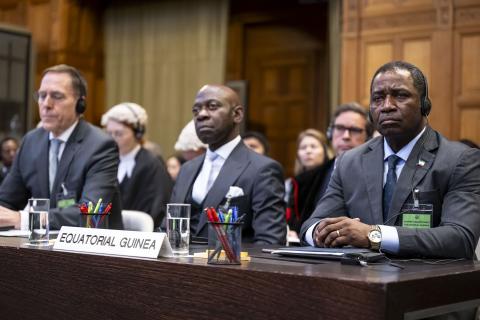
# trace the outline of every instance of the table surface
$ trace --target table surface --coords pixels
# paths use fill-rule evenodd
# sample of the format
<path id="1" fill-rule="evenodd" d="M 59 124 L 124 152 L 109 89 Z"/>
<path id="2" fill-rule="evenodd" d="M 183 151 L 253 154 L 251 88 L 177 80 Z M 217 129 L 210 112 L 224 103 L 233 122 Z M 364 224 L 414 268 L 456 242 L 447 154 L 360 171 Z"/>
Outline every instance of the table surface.
<path id="1" fill-rule="evenodd" d="M 249 248 L 252 260 L 236 266 L 208 265 L 205 259 L 191 257 L 147 259 L 55 251 L 50 248 L 32 248 L 25 246 L 26 239 L 0 237 L 0 304 L 3 318 L 18 318 L 53 319 L 71 317 L 78 319 L 130 319 L 134 318 L 151 319 L 298 319 L 403 319 L 406 313 L 469 301 L 480 301 L 480 263 L 464 260 L 441 265 L 433 265 L 418 261 L 401 261 L 402 269 L 386 265 L 357 266 L 343 265 L 336 261 L 330 261 L 306 263 L 258 258 L 263 255 L 259 248 Z"/>

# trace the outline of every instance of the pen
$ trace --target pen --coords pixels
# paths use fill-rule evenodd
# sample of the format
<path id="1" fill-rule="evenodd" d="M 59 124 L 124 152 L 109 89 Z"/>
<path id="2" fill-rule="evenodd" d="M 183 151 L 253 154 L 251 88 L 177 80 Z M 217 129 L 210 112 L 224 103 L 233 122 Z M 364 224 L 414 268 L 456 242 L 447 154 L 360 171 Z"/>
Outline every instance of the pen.
<path id="1" fill-rule="evenodd" d="M 94 212 L 92 213 L 98 213 L 100 206 L 100 205 L 102 202 L 102 198 L 99 198 L 99 199 L 96 206 Z"/>

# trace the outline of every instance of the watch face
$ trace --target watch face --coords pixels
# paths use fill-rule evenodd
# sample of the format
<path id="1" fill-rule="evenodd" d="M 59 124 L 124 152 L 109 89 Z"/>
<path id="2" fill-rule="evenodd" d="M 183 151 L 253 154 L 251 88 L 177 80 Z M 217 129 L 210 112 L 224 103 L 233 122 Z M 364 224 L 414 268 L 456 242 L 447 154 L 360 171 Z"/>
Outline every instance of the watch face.
<path id="1" fill-rule="evenodd" d="M 377 231 L 379 230 L 374 230 L 369 233 L 368 237 L 370 241 L 378 243 L 379 242 L 381 242 L 381 232 Z"/>

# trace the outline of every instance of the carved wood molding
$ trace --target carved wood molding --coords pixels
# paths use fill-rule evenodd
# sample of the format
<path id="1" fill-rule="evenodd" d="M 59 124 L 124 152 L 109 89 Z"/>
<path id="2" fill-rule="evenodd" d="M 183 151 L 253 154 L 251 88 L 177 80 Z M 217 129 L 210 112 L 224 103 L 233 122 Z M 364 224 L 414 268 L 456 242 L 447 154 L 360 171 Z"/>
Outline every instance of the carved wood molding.
<path id="1" fill-rule="evenodd" d="M 459 8 L 455 11 L 454 16 L 455 16 L 454 20 L 456 26 L 461 25 L 480 25 L 480 5 L 479 7 L 469 8 Z"/>
<path id="2" fill-rule="evenodd" d="M 436 0 L 435 5 L 437 13 L 437 24 L 438 28 L 443 29 L 451 29 L 453 25 L 453 1 L 451 0 Z"/>
<path id="3" fill-rule="evenodd" d="M 415 12 L 409 13 L 375 17 L 367 17 L 363 19 L 361 25 L 362 31 L 367 31 L 383 29 L 387 29 L 407 27 L 418 26 L 435 26 L 437 16 L 434 11 L 430 11 L 426 12 Z"/>

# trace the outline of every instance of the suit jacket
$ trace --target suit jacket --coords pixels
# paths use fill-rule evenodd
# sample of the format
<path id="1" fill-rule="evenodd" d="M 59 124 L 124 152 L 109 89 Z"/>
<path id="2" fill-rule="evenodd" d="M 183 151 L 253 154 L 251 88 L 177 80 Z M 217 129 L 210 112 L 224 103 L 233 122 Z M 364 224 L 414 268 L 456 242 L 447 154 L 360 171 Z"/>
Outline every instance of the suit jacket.
<path id="1" fill-rule="evenodd" d="M 131 177 L 126 180 L 122 181 L 121 190 L 122 205 L 123 209 L 143 211 L 150 214 L 154 220 L 156 226 L 158 226 L 164 217 L 165 207 L 170 197 L 173 184 L 162 160 L 154 155 L 142 147 L 135 157 L 135 165 Z"/>
<path id="2" fill-rule="evenodd" d="M 211 207 L 217 208 L 226 202 L 225 198 L 230 186 L 236 186 L 243 189 L 244 196 L 233 198 L 231 202 L 231 206 L 239 206 L 239 215 L 246 214 L 244 221 L 242 236 L 244 242 L 251 242 L 267 244 L 283 244 L 286 240 L 286 224 L 284 216 L 285 205 L 283 198 L 285 193 L 281 166 L 274 160 L 256 153 L 247 148 L 243 143 L 239 143 L 226 160 L 217 178 L 203 201 L 202 208 Z M 171 202 L 186 203 L 190 195 L 193 184 L 202 166 L 205 154 L 183 164 L 172 193 Z M 207 216 L 202 212 L 192 212 L 192 214 L 200 214 L 195 236 L 207 237 Z"/>
<path id="3" fill-rule="evenodd" d="M 30 197 L 50 198 L 50 225 L 51 229 L 59 229 L 62 225 L 77 226 L 80 220 L 80 212 L 77 205 L 61 209 L 57 207 L 57 196 L 62 193 L 62 183 L 70 194 L 75 198 L 76 204 L 91 201 L 96 203 L 101 197 L 104 203 L 112 202 L 112 207 L 109 223 L 110 227 L 120 229 L 122 228 L 120 195 L 118 190 L 117 175 L 119 158 L 117 146 L 113 140 L 98 128 L 80 119 L 77 125 L 66 143 L 62 156 L 59 163 L 51 194 L 49 190 L 49 133 L 41 127 L 27 133 L 16 156 L 12 167 L 4 182 L 0 187 L 0 205 L 15 210 L 22 210 Z"/>
<path id="4" fill-rule="evenodd" d="M 301 240 L 311 225 L 326 217 L 348 216 L 352 218 L 358 218 L 366 224 L 392 225 L 399 224 L 399 218 L 402 206 L 406 203 L 413 203 L 412 190 L 418 188 L 420 192 L 419 197 L 420 203 L 433 203 L 433 228 L 423 229 L 397 227 L 399 239 L 399 256 L 410 256 L 462 258 L 472 258 L 480 233 L 480 151 L 446 139 L 428 126 L 425 132 L 414 147 L 398 179 L 389 212 L 387 221 L 383 222 L 382 211 L 383 171 L 384 156 L 383 138 L 379 137 L 345 153 L 338 160 L 326 193 L 319 203 L 310 219 L 303 224 L 301 231 Z"/>

